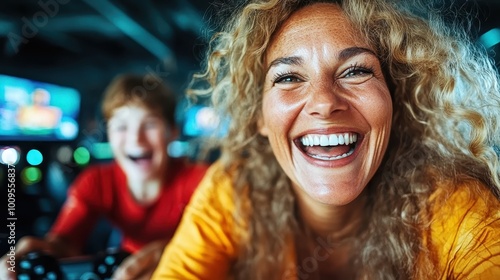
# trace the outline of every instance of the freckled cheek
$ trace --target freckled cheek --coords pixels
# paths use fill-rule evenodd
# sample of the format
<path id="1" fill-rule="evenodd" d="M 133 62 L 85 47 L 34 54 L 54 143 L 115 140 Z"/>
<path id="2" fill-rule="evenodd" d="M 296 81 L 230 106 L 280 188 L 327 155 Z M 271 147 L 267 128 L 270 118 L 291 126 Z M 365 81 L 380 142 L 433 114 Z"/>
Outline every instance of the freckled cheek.
<path id="1" fill-rule="evenodd" d="M 371 125 L 373 130 L 378 132 L 376 136 L 381 149 L 381 154 L 385 153 L 386 146 L 389 140 L 391 129 L 393 110 L 392 101 L 390 97 L 389 93 L 382 93 L 368 104 L 373 104 L 367 112 L 366 111 L 365 117 L 371 120 Z"/>
<path id="2" fill-rule="evenodd" d="M 291 98 L 287 98 L 286 94 L 277 94 L 269 93 L 264 96 L 263 103 L 263 111 L 264 121 L 268 128 L 272 131 L 287 131 L 292 125 L 299 113 L 299 108 L 297 100 Z"/>
<path id="3" fill-rule="evenodd" d="M 357 106 L 363 110 L 364 117 L 372 122 L 372 125 L 379 126 L 384 126 L 391 123 L 393 110 L 392 101 L 390 94 L 386 88 L 380 86 L 376 89 L 365 89 L 365 92 L 372 92 L 366 95 L 365 98 L 359 100 Z"/>

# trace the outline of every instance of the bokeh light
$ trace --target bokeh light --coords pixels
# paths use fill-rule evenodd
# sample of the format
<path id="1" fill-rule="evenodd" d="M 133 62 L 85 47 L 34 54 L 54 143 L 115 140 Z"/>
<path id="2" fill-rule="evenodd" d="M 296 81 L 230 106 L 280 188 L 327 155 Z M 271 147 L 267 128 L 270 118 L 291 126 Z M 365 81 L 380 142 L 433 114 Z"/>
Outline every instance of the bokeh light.
<path id="1" fill-rule="evenodd" d="M 80 147 L 76 149 L 73 154 L 73 157 L 76 163 L 80 165 L 87 165 L 90 161 L 90 154 L 87 148 L 83 147 Z"/>
<path id="2" fill-rule="evenodd" d="M 480 36 L 478 41 L 485 47 L 488 49 L 500 43 L 500 28 L 494 28 L 486 32 L 482 35 Z"/>
<path id="3" fill-rule="evenodd" d="M 110 144 L 107 142 L 97 142 L 99 143 L 94 143 L 92 146 L 92 156 L 97 159 L 102 160 L 108 160 L 113 158 L 113 153 Z"/>
<path id="4" fill-rule="evenodd" d="M 43 156 L 41 152 L 39 150 L 35 149 L 32 149 L 27 153 L 26 158 L 27 162 L 31 165 L 35 165 L 34 166 L 41 164 L 43 160 Z"/>
<path id="5" fill-rule="evenodd" d="M 197 113 L 195 117 L 198 124 L 202 129 L 207 131 L 211 131 L 217 128 L 217 127 L 220 123 L 220 119 L 213 108 L 209 107 L 202 107 Z"/>
<path id="6" fill-rule="evenodd" d="M 1 163 L 6 164 L 15 165 L 19 162 L 20 156 L 20 150 L 13 147 L 5 147 L 1 149 L 0 150 L 0 157 Z"/>
<path id="7" fill-rule="evenodd" d="M 70 146 L 64 145 L 66 146 L 62 146 L 57 150 L 56 154 L 56 157 L 58 161 L 64 164 L 66 164 L 70 163 L 71 160 L 73 155 L 73 150 Z"/>
<path id="8" fill-rule="evenodd" d="M 172 141 L 169 145 L 167 150 L 169 155 L 172 157 L 177 158 L 179 158 L 187 155 L 189 151 L 189 143 L 182 141 L 175 140 L 177 141 Z"/>
<path id="9" fill-rule="evenodd" d="M 25 185 L 31 185 L 40 182 L 42 178 L 42 174 L 41 170 L 37 167 L 25 167 L 21 172 L 21 179 Z"/>
<path id="10" fill-rule="evenodd" d="M 62 120 L 61 119 L 61 124 L 60 124 L 58 133 L 59 133 L 62 139 L 75 139 L 78 133 L 78 123 L 72 119 L 70 118 L 66 118 Z"/>

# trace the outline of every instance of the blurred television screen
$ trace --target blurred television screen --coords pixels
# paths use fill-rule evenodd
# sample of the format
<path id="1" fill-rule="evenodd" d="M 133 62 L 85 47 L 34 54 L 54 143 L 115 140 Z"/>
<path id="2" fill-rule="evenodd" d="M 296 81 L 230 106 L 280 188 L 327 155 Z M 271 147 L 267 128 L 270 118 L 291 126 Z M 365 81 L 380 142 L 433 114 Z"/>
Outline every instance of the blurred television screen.
<path id="1" fill-rule="evenodd" d="M 0 74 L 0 140 L 5 141 L 64 141 L 76 139 L 79 129 L 78 117 L 80 109 L 81 95 L 76 89 L 59 85 L 51 84 L 24 78 L 10 76 Z"/>

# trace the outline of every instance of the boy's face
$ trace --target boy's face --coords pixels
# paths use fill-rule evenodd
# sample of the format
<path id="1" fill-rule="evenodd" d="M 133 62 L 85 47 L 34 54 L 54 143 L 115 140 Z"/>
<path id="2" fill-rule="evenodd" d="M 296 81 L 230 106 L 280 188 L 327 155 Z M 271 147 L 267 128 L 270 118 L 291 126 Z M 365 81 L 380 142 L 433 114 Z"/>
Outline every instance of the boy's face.
<path id="1" fill-rule="evenodd" d="M 176 136 L 174 132 L 159 115 L 144 107 L 133 104 L 128 104 L 114 110 L 108 124 L 108 137 L 115 159 L 125 173 L 129 180 L 140 179 L 155 179 L 160 178 L 164 174 L 167 161 L 167 146 Z"/>

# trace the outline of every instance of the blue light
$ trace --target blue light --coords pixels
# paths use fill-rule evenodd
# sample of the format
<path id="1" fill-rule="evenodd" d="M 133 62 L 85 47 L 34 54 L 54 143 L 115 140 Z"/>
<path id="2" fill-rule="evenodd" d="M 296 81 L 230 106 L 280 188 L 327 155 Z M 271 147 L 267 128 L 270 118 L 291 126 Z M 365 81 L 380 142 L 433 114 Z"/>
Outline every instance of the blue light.
<path id="1" fill-rule="evenodd" d="M 485 33 L 479 37 L 479 43 L 486 47 L 488 49 L 499 43 L 500 43 L 500 28 L 493 28 Z"/>
<path id="2" fill-rule="evenodd" d="M 189 144 L 188 142 L 180 141 L 172 141 L 169 145 L 167 149 L 169 155 L 174 158 L 178 158 L 186 156 L 189 154 Z"/>
<path id="3" fill-rule="evenodd" d="M 43 160 L 43 156 L 40 151 L 36 150 L 37 149 L 33 149 L 29 151 L 26 156 L 26 159 L 28 163 L 35 166 L 41 164 Z"/>

